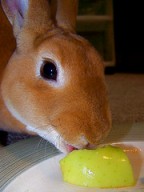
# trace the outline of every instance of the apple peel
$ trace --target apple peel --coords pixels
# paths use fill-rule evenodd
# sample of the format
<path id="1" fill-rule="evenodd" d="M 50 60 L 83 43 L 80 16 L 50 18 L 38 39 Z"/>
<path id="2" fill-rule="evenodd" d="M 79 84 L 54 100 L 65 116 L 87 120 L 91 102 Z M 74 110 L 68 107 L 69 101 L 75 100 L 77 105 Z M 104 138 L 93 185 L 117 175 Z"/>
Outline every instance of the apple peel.
<path id="1" fill-rule="evenodd" d="M 79 150 L 75 150 L 70 153 L 60 161 L 60 166 L 62 171 L 63 179 L 66 182 L 77 185 L 82 186 L 88 187 L 107 188 L 115 188 L 133 186 L 135 183 L 135 181 L 131 164 L 125 152 L 119 147 L 109 145 L 101 147 L 100 147 L 94 150 L 89 150 L 85 149 Z"/>

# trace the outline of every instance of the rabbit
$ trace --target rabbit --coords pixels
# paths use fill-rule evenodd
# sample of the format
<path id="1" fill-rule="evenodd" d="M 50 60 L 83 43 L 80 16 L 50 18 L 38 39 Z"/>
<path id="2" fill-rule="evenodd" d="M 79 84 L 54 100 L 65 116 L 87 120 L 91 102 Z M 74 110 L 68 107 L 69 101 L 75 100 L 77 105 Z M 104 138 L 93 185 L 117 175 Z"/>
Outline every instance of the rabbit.
<path id="1" fill-rule="evenodd" d="M 76 34 L 76 21 L 78 6 L 78 0 L 50 0 L 1 0 L 1 4 L 6 15 L 13 28 L 13 33 L 16 40 L 16 48 L 8 62 L 3 68 L 1 77 L 0 120 L 0 127 L 5 130 L 10 131 L 38 135 L 50 142 L 63 153 L 68 153 L 73 150 L 86 148 L 90 149 L 95 147 L 105 139 L 111 130 L 111 115 L 105 79 L 103 59 L 89 41 Z"/>

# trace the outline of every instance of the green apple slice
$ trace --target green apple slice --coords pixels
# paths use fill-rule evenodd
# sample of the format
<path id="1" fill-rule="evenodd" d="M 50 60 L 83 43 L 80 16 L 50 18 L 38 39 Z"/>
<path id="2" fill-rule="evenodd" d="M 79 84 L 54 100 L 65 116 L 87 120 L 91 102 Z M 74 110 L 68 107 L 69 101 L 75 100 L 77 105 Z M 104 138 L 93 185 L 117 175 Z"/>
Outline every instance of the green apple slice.
<path id="1" fill-rule="evenodd" d="M 106 188 L 114 188 L 131 186 L 135 184 L 135 182 L 132 167 L 128 158 L 126 154 L 121 148 L 109 145 L 107 146 L 101 147 L 94 150 L 85 150 L 87 149 L 79 150 L 75 150 L 70 153 L 60 161 L 60 164 L 64 181 L 73 184 L 81 186 L 91 187 Z"/>

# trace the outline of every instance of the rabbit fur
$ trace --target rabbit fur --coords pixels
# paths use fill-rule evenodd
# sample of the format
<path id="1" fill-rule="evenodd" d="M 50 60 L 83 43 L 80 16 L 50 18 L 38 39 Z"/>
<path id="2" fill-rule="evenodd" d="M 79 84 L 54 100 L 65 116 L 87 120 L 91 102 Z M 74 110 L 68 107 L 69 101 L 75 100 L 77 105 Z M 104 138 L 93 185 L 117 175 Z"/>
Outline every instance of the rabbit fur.
<path id="1" fill-rule="evenodd" d="M 95 49 L 87 40 L 76 34 L 76 19 L 78 4 L 78 0 L 57 0 L 1 0 L 1 4 L 6 15 L 13 28 L 14 39 L 11 33 L 11 28 L 7 23 L 6 29 L 5 33 L 9 32 L 9 47 L 4 45 L 0 49 L 2 59 L 0 70 L 1 76 L 0 118 L 0 126 L 3 130 L 40 135 L 42 137 L 55 145 L 61 151 L 67 153 L 74 149 L 91 148 L 102 142 L 109 132 L 111 128 L 111 115 L 108 102 L 107 91 L 105 83 L 103 60 Z M 4 15 L 1 13 L 3 21 L 7 22 Z M 49 77 L 49 67 L 53 75 Z"/>

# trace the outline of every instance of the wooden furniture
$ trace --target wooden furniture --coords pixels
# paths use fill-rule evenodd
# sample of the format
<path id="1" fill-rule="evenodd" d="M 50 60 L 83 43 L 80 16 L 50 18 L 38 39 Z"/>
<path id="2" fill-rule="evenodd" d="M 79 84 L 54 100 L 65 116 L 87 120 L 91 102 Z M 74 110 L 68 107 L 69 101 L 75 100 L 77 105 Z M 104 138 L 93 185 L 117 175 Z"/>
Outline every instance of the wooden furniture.
<path id="1" fill-rule="evenodd" d="M 105 63 L 105 66 L 114 66 L 115 64 L 115 53 L 114 42 L 113 21 L 113 1 L 111 0 L 79 0 L 79 7 L 77 21 L 77 32 L 81 35 L 88 39 L 96 48 L 100 53 L 104 59 Z"/>

